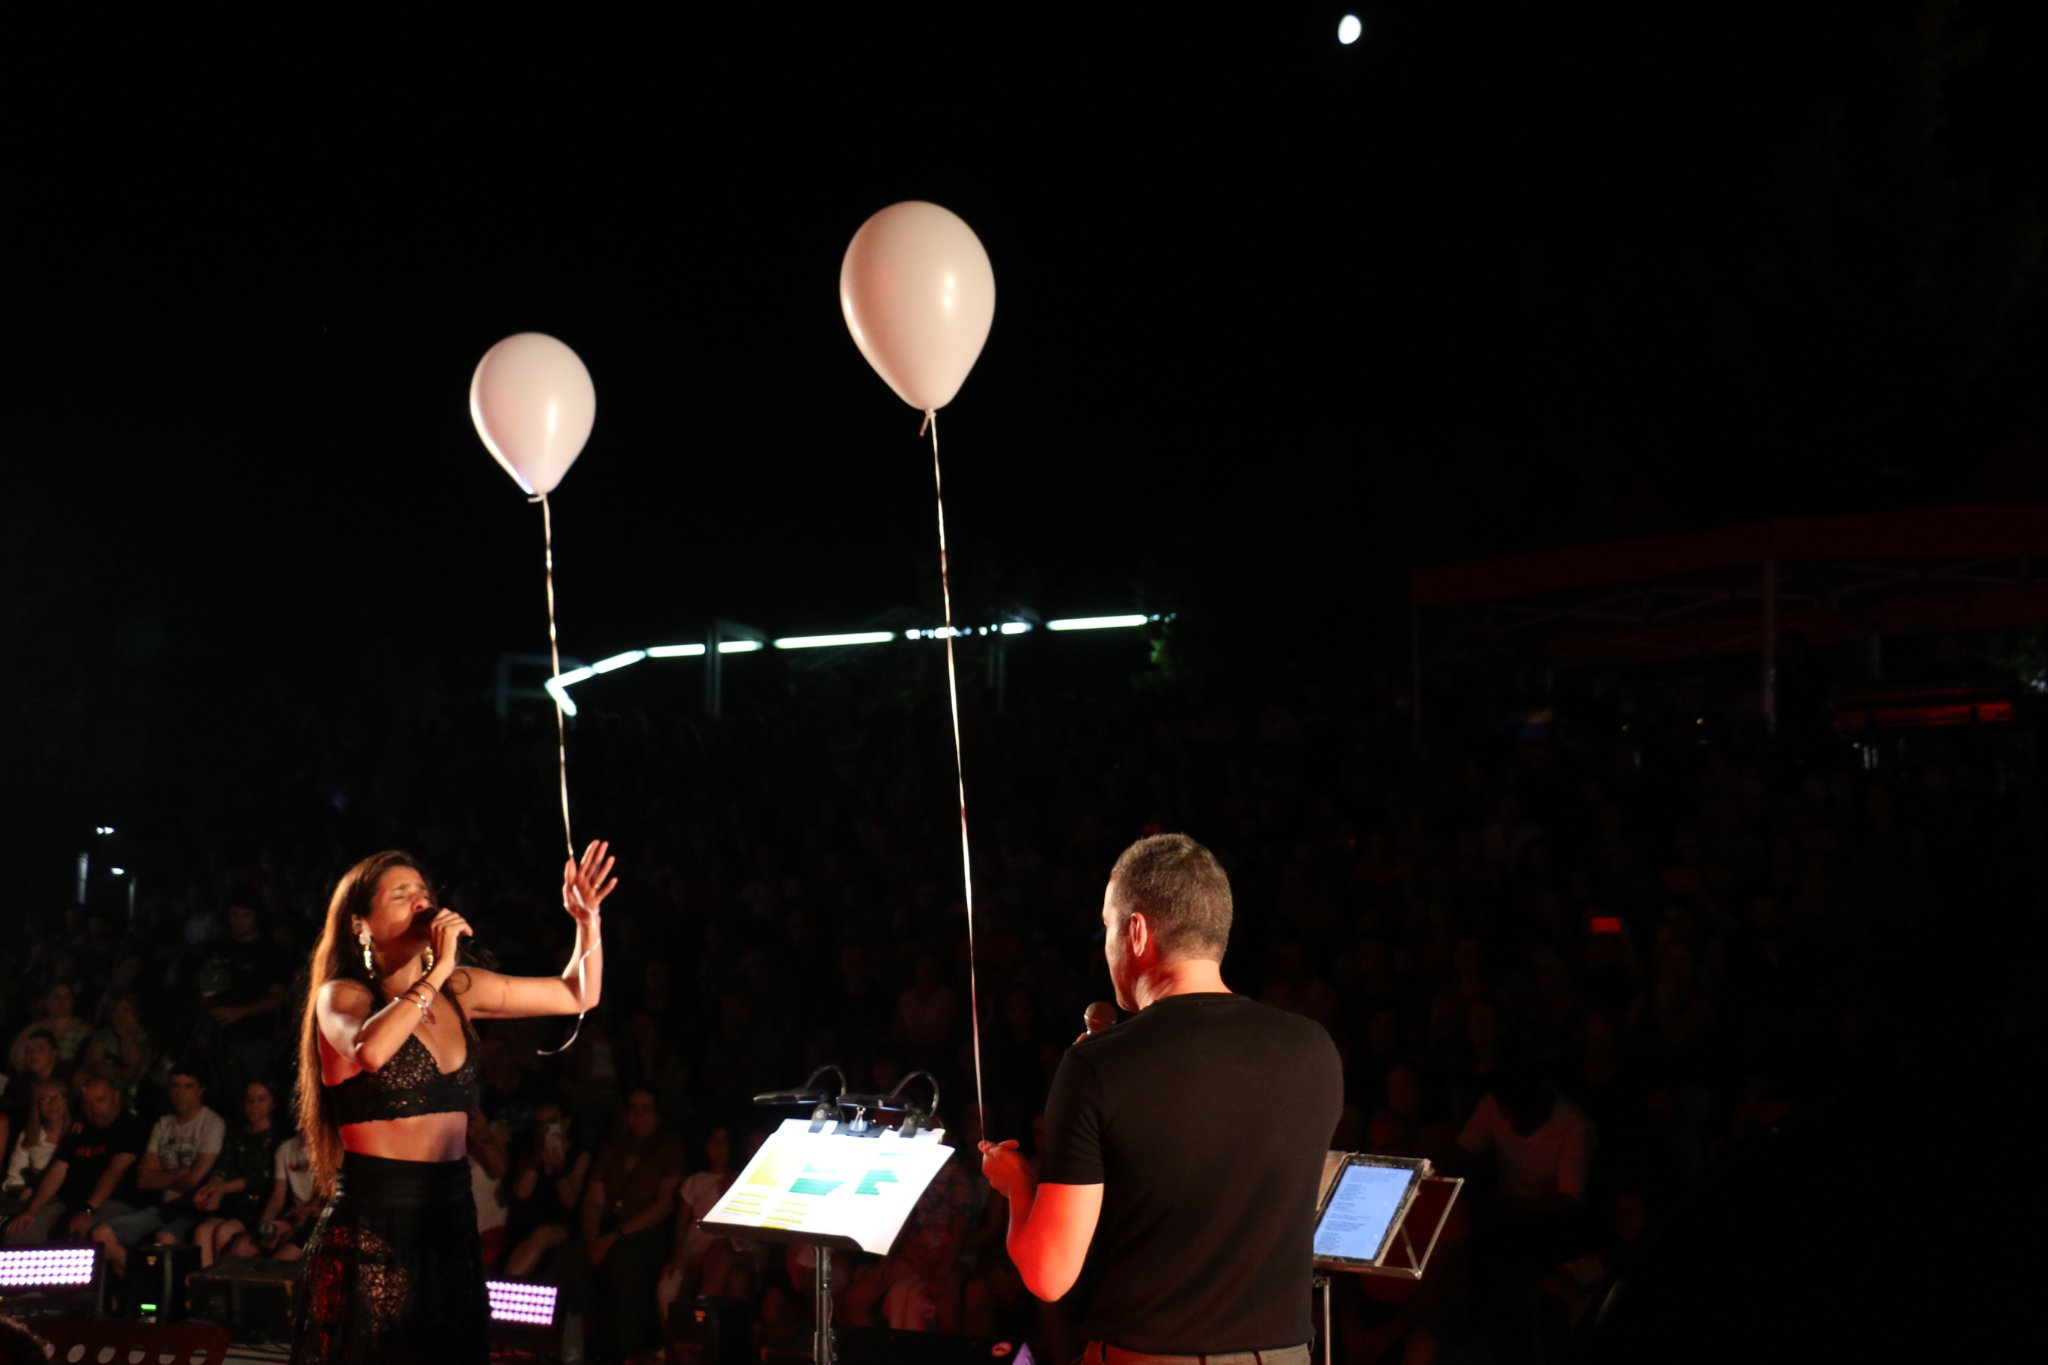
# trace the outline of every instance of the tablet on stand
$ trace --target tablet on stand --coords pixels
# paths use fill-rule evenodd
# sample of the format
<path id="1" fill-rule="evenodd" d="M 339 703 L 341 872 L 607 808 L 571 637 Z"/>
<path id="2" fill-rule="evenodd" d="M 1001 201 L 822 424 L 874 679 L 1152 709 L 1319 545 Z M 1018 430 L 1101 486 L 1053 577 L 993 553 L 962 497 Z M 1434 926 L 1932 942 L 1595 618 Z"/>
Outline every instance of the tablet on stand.
<path id="1" fill-rule="evenodd" d="M 1326 1155 L 1314 1235 L 1315 1287 L 1323 1291 L 1323 1353 L 1326 1364 L 1331 1359 L 1329 1275 L 1334 1272 L 1421 1279 L 1464 1181 L 1436 1175 L 1427 1159 L 1333 1152 Z"/>

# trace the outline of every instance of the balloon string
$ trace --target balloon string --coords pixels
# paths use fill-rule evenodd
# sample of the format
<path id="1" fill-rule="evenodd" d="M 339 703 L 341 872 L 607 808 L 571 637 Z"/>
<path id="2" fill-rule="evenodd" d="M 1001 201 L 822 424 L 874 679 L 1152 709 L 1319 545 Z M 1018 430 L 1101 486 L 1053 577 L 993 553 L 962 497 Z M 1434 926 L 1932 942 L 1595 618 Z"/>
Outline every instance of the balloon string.
<path id="1" fill-rule="evenodd" d="M 545 573 L 551 667 L 551 677 L 556 683 L 550 691 L 558 724 L 558 758 L 560 797 L 565 842 L 569 859 L 574 860 L 575 852 L 570 822 L 569 793 L 566 764 L 566 720 L 563 707 L 560 678 L 561 670 L 559 653 L 553 570 L 551 511 L 547 496 L 543 493 L 538 499 L 543 512 Z"/>
<path id="2" fill-rule="evenodd" d="M 970 1005 L 973 1058 L 975 1072 L 977 1109 L 985 1133 L 986 1115 L 979 1036 L 978 984 L 976 971 L 970 849 L 955 658 L 953 620 L 951 612 L 949 574 L 936 413 L 928 410 L 918 433 L 923 436 L 928 428 L 932 442 L 948 683 L 953 736 L 960 821 L 962 863 L 969 950 Z"/>
<path id="3" fill-rule="evenodd" d="M 551 511 L 547 495 L 537 497 L 543 512 L 545 573 L 551 667 L 551 679 L 556 680 L 550 690 L 558 724 L 558 764 L 560 797 L 565 843 L 570 860 L 574 862 L 575 852 L 571 827 L 566 761 L 566 722 L 559 679 L 561 675 L 553 575 Z M 537 1049 L 537 1056 L 556 1056 L 567 1051 L 578 1039 L 587 1011 L 579 1013 L 571 1036 L 557 1049 Z M 582 997 L 585 980 L 585 962 L 591 950 L 587 950 L 577 959 L 578 999 Z"/>

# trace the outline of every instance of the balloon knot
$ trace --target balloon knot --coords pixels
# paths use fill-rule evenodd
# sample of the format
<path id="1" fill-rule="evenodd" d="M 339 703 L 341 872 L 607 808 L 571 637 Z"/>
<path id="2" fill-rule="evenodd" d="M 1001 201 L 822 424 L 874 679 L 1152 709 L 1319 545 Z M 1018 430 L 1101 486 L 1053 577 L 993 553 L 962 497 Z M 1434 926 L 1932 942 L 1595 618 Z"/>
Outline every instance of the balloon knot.
<path id="1" fill-rule="evenodd" d="M 544 504 L 546 500 L 546 495 L 541 494 L 530 496 L 526 499 L 530 505 Z"/>
<path id="2" fill-rule="evenodd" d="M 921 438 L 926 435 L 934 416 L 933 410 L 926 410 L 924 414 L 924 419 L 918 431 L 918 436 Z"/>

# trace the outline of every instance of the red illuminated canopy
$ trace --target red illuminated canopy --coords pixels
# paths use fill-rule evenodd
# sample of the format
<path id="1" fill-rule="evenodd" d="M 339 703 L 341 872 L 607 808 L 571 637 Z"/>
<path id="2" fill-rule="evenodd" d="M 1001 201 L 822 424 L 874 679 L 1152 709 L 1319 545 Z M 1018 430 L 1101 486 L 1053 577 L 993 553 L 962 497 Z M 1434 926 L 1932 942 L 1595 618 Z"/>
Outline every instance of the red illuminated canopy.
<path id="1" fill-rule="evenodd" d="M 1822 644 L 1936 630 L 1973 630 L 2048 621 L 2048 504 L 1944 508 L 1834 516 L 1781 517 L 1723 529 L 1563 547 L 1496 559 L 1414 570 L 1410 601 L 1422 612 L 1478 612 L 1493 635 L 1524 634 L 1541 640 L 1546 654 L 1557 663 L 1612 663 L 1755 651 L 1762 645 L 1765 616 L 1774 613 L 1778 631 Z"/>

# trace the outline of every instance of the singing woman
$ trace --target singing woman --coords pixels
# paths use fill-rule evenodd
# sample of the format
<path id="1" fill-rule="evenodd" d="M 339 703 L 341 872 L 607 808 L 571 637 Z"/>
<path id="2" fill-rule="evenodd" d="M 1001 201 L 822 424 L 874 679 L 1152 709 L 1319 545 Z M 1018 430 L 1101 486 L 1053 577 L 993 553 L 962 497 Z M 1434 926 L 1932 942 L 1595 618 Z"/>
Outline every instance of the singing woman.
<path id="1" fill-rule="evenodd" d="M 466 1151 L 467 1114 L 479 1095 L 475 1019 L 581 1014 L 599 1003 L 602 975 L 600 908 L 616 885 L 607 843 L 600 841 L 564 865 L 563 902 L 576 927 L 570 960 L 559 977 L 514 977 L 458 963 L 458 943 L 471 929 L 461 916 L 437 905 L 429 880 L 410 856 L 393 850 L 361 860 L 338 881 L 311 964 L 309 993 L 301 1028 L 297 1118 L 316 1181 L 331 1194 L 308 1246 L 294 1320 L 291 1360 L 296 1365 L 476 1365 L 486 1361 L 487 1302 Z"/>

